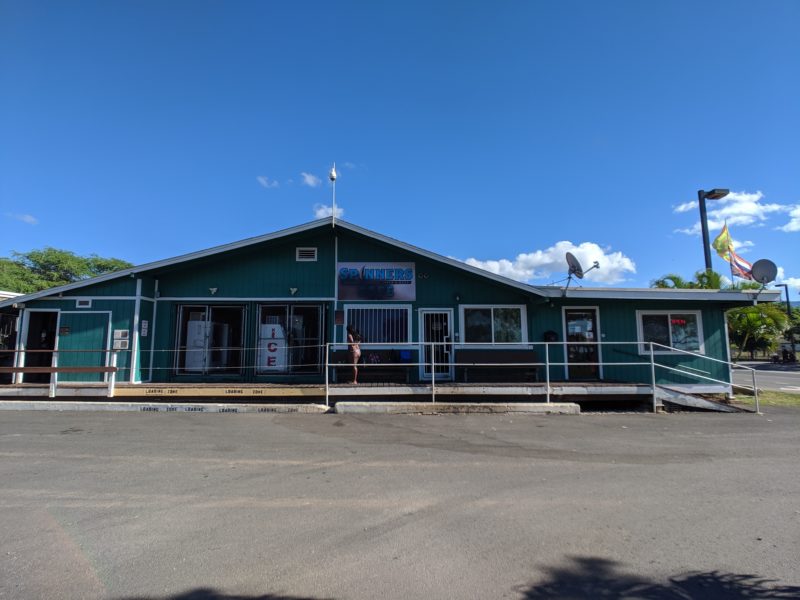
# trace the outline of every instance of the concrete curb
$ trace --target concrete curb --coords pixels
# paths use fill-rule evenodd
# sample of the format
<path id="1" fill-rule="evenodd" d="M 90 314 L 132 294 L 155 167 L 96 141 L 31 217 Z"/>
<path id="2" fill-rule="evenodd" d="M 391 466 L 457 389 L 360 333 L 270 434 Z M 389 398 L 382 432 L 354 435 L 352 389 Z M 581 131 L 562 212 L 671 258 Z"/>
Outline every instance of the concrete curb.
<path id="1" fill-rule="evenodd" d="M 319 404 L 245 404 L 183 403 L 110 402 L 48 401 L 0 401 L 0 410 L 37 411 L 98 411 L 121 412 L 158 412 L 173 413 L 177 412 L 208 413 L 288 413 L 319 414 L 329 412 L 330 408 Z"/>
<path id="2" fill-rule="evenodd" d="M 543 414 L 581 414 L 579 405 L 572 403 L 458 403 L 446 402 L 428 403 L 418 402 L 337 402 L 334 407 L 334 412 L 338 414 L 508 414 L 512 413 Z"/>

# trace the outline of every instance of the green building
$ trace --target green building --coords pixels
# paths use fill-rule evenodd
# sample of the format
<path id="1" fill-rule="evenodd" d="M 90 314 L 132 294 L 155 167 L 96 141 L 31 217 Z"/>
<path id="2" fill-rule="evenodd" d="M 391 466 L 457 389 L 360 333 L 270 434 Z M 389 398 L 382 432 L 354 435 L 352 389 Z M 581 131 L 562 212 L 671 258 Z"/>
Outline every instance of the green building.
<path id="1" fill-rule="evenodd" d="M 314 383 L 351 377 L 343 367 L 327 369 L 325 364 L 346 361 L 346 326 L 353 325 L 362 337 L 363 376 L 368 380 L 444 381 L 562 381 L 651 382 L 651 362 L 658 361 L 657 379 L 700 391 L 728 391 L 730 376 L 725 310 L 777 298 L 777 292 L 606 288 L 536 286 L 507 279 L 343 221 L 326 219 L 36 293 L 0 300 L 0 310 L 15 317 L 15 366 L 56 365 L 102 366 L 110 364 L 115 349 L 119 383 Z M 104 373 L 61 373 L 58 382 L 103 381 Z M 50 374 L 16 373 L 14 383 L 48 382 Z M 512 366 L 492 368 L 473 365 L 497 362 Z"/>

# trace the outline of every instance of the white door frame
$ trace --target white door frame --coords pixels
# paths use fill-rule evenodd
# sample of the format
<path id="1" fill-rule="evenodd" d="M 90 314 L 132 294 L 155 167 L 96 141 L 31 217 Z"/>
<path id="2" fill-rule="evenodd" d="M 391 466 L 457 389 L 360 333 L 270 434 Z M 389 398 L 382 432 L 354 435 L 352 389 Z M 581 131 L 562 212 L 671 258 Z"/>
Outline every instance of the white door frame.
<path id="1" fill-rule="evenodd" d="M 597 337 L 596 342 L 602 342 L 601 332 L 600 313 L 599 306 L 562 306 L 562 332 L 564 363 L 564 375 L 566 380 L 569 381 L 569 371 L 568 348 L 569 347 L 566 317 L 566 312 L 573 310 L 595 310 L 595 323 L 597 331 L 594 333 Z M 598 343 L 598 370 L 599 378 L 603 380 L 603 371 L 602 344 Z"/>
<path id="2" fill-rule="evenodd" d="M 419 359 L 419 376 L 420 380 L 431 380 L 431 374 L 425 375 L 424 354 L 425 337 L 424 316 L 426 314 L 443 313 L 447 315 L 449 330 L 448 336 L 451 348 L 449 355 L 448 374 L 436 374 L 437 379 L 452 381 L 454 377 L 453 357 L 454 353 L 454 325 L 453 314 L 454 312 L 452 308 L 420 308 L 418 311 L 418 324 L 419 334 L 418 338 L 420 346 Z"/>
<path id="3" fill-rule="evenodd" d="M 50 365 L 54 367 L 58 366 L 57 352 L 58 348 L 58 334 L 60 325 L 61 309 L 55 308 L 25 308 L 22 314 L 22 320 L 21 329 L 17 341 L 17 358 L 16 365 L 19 367 L 25 367 L 26 352 L 26 344 L 29 327 L 29 314 L 35 312 L 53 312 L 57 313 L 56 327 L 54 340 L 53 357 Z M 24 373 L 14 373 L 13 384 L 19 384 L 24 383 Z M 55 376 L 57 382 L 57 373 L 51 374 L 51 383 Z"/>

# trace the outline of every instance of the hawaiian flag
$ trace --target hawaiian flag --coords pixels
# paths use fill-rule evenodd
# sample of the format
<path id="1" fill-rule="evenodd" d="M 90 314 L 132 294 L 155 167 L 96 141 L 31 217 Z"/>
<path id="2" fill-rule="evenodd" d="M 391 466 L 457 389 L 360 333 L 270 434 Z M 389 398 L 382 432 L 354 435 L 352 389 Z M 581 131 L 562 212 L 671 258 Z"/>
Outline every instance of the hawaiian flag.
<path id="1" fill-rule="evenodd" d="M 732 240 L 726 223 L 718 236 L 713 241 L 711 245 L 721 258 L 729 262 L 730 262 L 729 250 L 732 250 Z"/>
<path id="2" fill-rule="evenodd" d="M 729 249 L 731 268 L 732 273 L 740 278 L 753 280 L 752 272 L 752 264 L 745 260 L 735 253 L 732 244 Z"/>

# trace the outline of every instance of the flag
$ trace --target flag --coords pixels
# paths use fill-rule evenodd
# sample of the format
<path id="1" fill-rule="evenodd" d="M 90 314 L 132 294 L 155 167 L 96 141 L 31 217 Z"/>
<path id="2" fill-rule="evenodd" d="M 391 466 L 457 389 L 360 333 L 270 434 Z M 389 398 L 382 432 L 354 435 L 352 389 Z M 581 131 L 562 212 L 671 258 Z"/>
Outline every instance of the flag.
<path id="1" fill-rule="evenodd" d="M 752 264 L 745 260 L 735 253 L 732 246 L 729 249 L 731 268 L 732 273 L 740 278 L 753 280 L 752 272 Z"/>
<path id="2" fill-rule="evenodd" d="M 714 240 L 711 245 L 716 251 L 720 257 L 729 262 L 730 262 L 729 252 L 732 251 L 732 241 L 726 222 L 719 235 Z"/>

